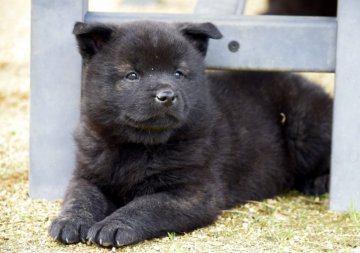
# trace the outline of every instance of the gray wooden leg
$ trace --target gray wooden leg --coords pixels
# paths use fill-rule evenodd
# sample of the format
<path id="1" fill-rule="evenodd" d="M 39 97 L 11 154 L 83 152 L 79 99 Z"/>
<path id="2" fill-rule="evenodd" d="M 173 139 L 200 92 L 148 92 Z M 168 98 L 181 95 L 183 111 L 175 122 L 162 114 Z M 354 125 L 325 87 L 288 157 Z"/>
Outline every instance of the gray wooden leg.
<path id="1" fill-rule="evenodd" d="M 74 167 L 74 147 L 72 133 L 79 119 L 81 76 L 81 60 L 76 48 L 75 40 L 72 34 L 72 29 L 75 21 L 82 21 L 87 10 L 87 0 L 63 0 L 59 1 L 39 0 L 32 0 L 31 33 L 31 111 L 30 134 L 30 197 L 52 199 L 62 197 L 65 188 Z"/>
<path id="2" fill-rule="evenodd" d="M 330 195 L 330 210 L 345 211 L 352 207 L 360 211 L 360 59 L 360 0 L 339 0 L 338 9 L 338 29 L 337 52 L 336 82 L 332 150 L 331 184 Z"/>

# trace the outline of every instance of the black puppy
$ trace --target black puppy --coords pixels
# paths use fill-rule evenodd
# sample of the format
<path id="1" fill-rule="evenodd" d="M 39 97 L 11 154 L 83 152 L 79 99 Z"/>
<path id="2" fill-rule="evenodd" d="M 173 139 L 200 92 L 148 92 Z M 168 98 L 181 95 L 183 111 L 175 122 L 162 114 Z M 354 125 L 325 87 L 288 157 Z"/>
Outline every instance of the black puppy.
<path id="1" fill-rule="evenodd" d="M 164 235 L 169 231 L 185 232 L 213 223 L 222 209 L 226 209 L 249 200 L 261 200 L 294 188 L 310 193 L 324 193 L 327 187 L 329 163 L 332 101 L 320 88 L 297 76 L 278 73 L 247 73 L 213 72 L 206 74 L 203 60 L 206 53 L 209 38 L 219 39 L 223 36 L 212 23 L 187 23 L 169 24 L 154 22 L 134 22 L 120 25 L 76 23 L 74 30 L 84 62 L 84 76 L 81 121 L 75 135 L 77 146 L 77 165 L 65 197 L 61 214 L 50 224 L 49 233 L 55 239 L 64 243 L 74 243 L 87 240 L 103 246 L 119 246 L 138 242 L 145 239 Z"/>

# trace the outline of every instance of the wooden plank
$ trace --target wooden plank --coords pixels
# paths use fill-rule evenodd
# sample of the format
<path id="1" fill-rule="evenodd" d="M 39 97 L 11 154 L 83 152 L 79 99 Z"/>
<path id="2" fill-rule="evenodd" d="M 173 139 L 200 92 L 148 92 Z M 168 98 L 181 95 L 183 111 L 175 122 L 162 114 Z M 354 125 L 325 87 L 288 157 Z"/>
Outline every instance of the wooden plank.
<path id="1" fill-rule="evenodd" d="M 300 71 L 331 72 L 335 71 L 336 42 L 336 32 L 337 24 L 335 18 L 321 17 L 297 17 L 275 16 L 237 16 L 193 15 L 137 14 L 129 14 L 89 12 L 85 18 L 86 22 L 111 22 L 116 23 L 137 20 L 156 20 L 169 22 L 174 21 L 189 21 L 200 22 L 211 21 L 219 27 L 224 36 L 222 40 L 211 41 L 209 47 L 209 51 L 206 59 L 206 63 L 209 68 L 228 69 L 261 70 Z M 229 49 L 229 44 L 233 41 L 239 42 L 240 47 L 238 51 L 232 52 Z"/>
<path id="2" fill-rule="evenodd" d="M 87 7 L 87 0 L 78 1 L 70 0 L 53 1 L 43 0 L 32 0 L 31 31 L 31 111 L 30 134 L 30 197 L 52 199 L 62 197 L 65 188 L 74 167 L 74 147 L 72 133 L 79 119 L 81 74 L 81 61 L 72 31 L 75 21 L 82 21 Z"/>
<path id="3" fill-rule="evenodd" d="M 338 29 L 337 52 L 336 79 L 335 99 L 332 150 L 331 182 L 330 201 L 330 210 L 345 211 L 351 208 L 360 210 L 360 114 L 359 110 L 360 106 L 360 28 L 360 1 L 356 0 L 340 0 L 338 6 Z"/>

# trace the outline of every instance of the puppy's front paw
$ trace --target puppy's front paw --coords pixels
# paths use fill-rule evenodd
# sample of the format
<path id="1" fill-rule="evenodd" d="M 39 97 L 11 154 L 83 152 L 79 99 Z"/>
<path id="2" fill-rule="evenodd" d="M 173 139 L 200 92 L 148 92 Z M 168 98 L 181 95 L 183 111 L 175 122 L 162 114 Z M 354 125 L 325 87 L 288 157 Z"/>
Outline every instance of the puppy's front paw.
<path id="1" fill-rule="evenodd" d="M 85 242 L 87 233 L 89 229 L 94 223 L 89 220 L 77 217 L 65 216 L 60 216 L 53 220 L 49 228 L 49 235 L 56 240 L 63 243 L 68 244 L 81 242 Z"/>
<path id="2" fill-rule="evenodd" d="M 107 219 L 97 223 L 90 228 L 87 238 L 90 242 L 106 247 L 112 246 L 117 247 L 121 246 L 135 243 L 143 240 L 142 236 L 129 226 L 118 220 L 112 219 Z"/>

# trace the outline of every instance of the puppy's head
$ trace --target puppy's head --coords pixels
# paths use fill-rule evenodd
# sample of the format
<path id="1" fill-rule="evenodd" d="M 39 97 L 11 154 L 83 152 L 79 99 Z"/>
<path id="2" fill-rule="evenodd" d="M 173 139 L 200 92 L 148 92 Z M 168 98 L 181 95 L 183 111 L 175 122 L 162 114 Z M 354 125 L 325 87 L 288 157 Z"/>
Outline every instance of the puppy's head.
<path id="1" fill-rule="evenodd" d="M 100 131 L 105 132 L 110 136 L 119 138 L 124 141 L 148 144 L 164 143 L 179 129 L 185 125 L 191 125 L 193 121 L 197 120 L 206 106 L 208 91 L 206 85 L 203 60 L 206 54 L 209 38 L 218 39 L 222 37 L 217 28 L 211 23 L 183 23 L 171 24 L 145 21 L 139 22 L 127 23 L 120 25 L 75 23 L 74 32 L 77 39 L 80 53 L 84 62 L 84 73 L 82 115 L 84 120 Z"/>

